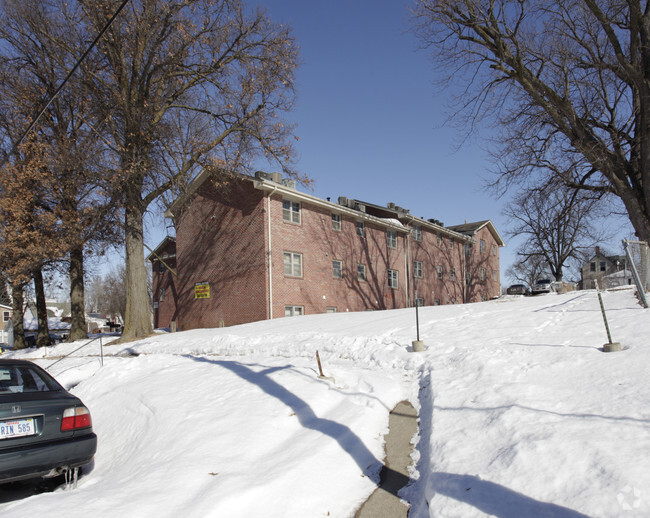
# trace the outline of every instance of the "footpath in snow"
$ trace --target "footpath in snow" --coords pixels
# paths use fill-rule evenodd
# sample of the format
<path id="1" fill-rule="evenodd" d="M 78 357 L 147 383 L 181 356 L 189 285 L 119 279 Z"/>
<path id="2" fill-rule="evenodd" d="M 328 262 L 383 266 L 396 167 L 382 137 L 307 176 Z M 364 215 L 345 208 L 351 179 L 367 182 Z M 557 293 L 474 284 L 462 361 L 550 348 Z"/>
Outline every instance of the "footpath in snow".
<path id="1" fill-rule="evenodd" d="M 420 308 L 420 335 L 428 348 L 420 354 L 409 351 L 416 334 L 414 310 L 331 314 L 274 320 L 234 327 L 163 334 L 126 345 L 106 345 L 101 367 L 96 343 L 55 364 L 54 359 L 78 347 L 79 343 L 2 355 L 32 359 L 47 369 L 90 407 L 100 445 L 93 465 L 83 474 L 76 489 L 19 498 L 0 485 L 1 518 L 50 515 L 53 509 L 67 517 L 252 517 L 351 517 L 376 487 L 381 466 L 389 412 L 399 401 L 409 400 L 420 413 L 410 484 L 400 494 L 411 503 L 410 517 L 650 517 L 650 399 L 647 378 L 650 362 L 650 312 L 639 305 L 631 289 L 603 293 L 613 339 L 623 344 L 624 351 L 606 354 L 600 350 L 607 339 L 596 291 L 532 297 L 506 297 L 485 303 Z M 315 352 L 320 354 L 327 381 L 319 378 Z"/>

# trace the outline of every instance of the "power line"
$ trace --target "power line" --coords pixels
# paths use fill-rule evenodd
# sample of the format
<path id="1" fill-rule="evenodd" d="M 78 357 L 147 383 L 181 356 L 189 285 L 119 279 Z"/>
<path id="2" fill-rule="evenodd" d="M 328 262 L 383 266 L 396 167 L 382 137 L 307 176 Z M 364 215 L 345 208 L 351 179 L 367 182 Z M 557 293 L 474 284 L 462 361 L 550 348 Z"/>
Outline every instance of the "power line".
<path id="1" fill-rule="evenodd" d="M 74 73 L 110 26 L 115 19 L 130 0 L 124 0 L 119 7 L 104 26 L 90 45 L 78 60 L 51 97 L 32 121 L 29 126 L 14 145 L 9 153 L 2 162 L 3 167 L 25 138 L 32 130 L 40 118 L 45 112 Z"/>

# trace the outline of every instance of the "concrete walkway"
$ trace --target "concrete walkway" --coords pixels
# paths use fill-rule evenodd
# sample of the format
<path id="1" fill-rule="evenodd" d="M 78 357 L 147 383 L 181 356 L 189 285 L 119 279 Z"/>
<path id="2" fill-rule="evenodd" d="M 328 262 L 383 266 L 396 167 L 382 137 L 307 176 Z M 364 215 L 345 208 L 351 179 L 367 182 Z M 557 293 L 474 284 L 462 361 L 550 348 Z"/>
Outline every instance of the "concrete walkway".
<path id="1" fill-rule="evenodd" d="M 413 447 L 410 442 L 417 431 L 417 414 L 413 406 L 407 401 L 401 401 L 389 414 L 389 431 L 385 438 L 386 460 L 380 474 L 380 485 L 357 512 L 354 518 L 407 518 L 409 507 L 403 503 L 397 495 L 398 491 L 409 482 L 408 467 L 412 463 L 411 455 Z"/>

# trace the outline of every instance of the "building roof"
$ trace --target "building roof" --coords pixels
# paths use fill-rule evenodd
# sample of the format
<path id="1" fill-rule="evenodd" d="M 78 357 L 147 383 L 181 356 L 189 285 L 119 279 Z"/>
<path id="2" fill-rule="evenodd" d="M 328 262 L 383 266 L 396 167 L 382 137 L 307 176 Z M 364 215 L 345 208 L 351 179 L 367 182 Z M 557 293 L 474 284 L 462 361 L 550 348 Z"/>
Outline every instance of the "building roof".
<path id="1" fill-rule="evenodd" d="M 329 209 L 334 212 L 343 213 L 355 218 L 373 222 L 401 232 L 407 233 L 411 230 L 403 225 L 404 221 L 415 223 L 460 240 L 471 240 L 474 233 L 487 225 L 499 246 L 505 246 L 505 243 L 490 220 L 462 225 L 445 227 L 440 221 L 433 219 L 427 220 L 410 215 L 410 211 L 390 202 L 386 207 L 359 200 L 340 197 L 336 203 L 296 190 L 294 180 L 282 180 L 281 173 L 267 173 L 259 171 L 254 177 L 242 174 L 236 174 L 237 178 L 247 181 L 251 181 L 256 189 L 272 193 L 278 193 L 293 199 Z M 213 176 L 204 169 L 190 184 L 185 194 L 176 199 L 165 212 L 165 217 L 172 218 L 178 215 L 185 205 L 204 182 Z M 163 240 L 154 252 L 163 248 L 167 243 Z M 147 260 L 151 260 L 153 254 L 149 254 Z"/>
<path id="2" fill-rule="evenodd" d="M 496 229 L 493 223 L 489 220 L 484 220 L 482 221 L 462 224 L 448 227 L 448 228 L 460 233 L 469 235 L 473 235 L 483 228 L 488 226 L 488 229 L 493 236 L 499 247 L 500 246 L 505 246 L 505 243 Z"/>
<path id="3" fill-rule="evenodd" d="M 177 239 L 173 236 L 166 236 L 159 244 L 146 258 L 146 261 L 153 261 L 154 259 L 162 257 L 164 259 L 172 257 L 175 257 L 175 253 L 173 254 L 166 253 L 165 251 L 169 245 L 173 243 L 175 245 Z"/>

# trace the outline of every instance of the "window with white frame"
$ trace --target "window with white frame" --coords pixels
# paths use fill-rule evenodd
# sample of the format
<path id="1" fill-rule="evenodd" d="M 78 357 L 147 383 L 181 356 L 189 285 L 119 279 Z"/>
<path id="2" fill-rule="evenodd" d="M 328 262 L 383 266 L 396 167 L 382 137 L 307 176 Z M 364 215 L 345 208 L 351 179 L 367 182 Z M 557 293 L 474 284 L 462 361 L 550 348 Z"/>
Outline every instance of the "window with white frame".
<path id="1" fill-rule="evenodd" d="M 302 277 L 302 254 L 293 252 L 284 252 L 284 274 L 288 276 L 297 277 Z"/>
<path id="2" fill-rule="evenodd" d="M 492 248 L 492 255 L 496 256 L 497 254 L 497 245 L 495 244 L 493 244 L 491 248 Z"/>
<path id="3" fill-rule="evenodd" d="M 605 272 L 606 270 L 606 262 L 604 261 L 600 261 L 600 270 L 601 272 Z"/>
<path id="4" fill-rule="evenodd" d="M 283 208 L 282 212 L 283 216 L 283 220 L 287 222 L 299 224 L 301 223 L 301 206 L 299 202 L 283 199 Z"/>
<path id="5" fill-rule="evenodd" d="M 290 305 L 285 305 L 285 316 L 289 317 L 292 316 L 299 316 L 304 315 L 304 307 L 302 306 Z"/>
<path id="6" fill-rule="evenodd" d="M 337 313 L 337 307 L 327 307 L 326 309 L 326 313 Z"/>
<path id="7" fill-rule="evenodd" d="M 454 248 L 454 240 L 453 238 L 449 238 L 449 246 L 450 248 Z"/>
<path id="8" fill-rule="evenodd" d="M 450 280 L 453 281 L 455 280 L 455 270 L 454 268 L 450 268 Z"/>
<path id="9" fill-rule="evenodd" d="M 366 265 L 362 264 L 358 264 L 357 269 L 357 276 L 358 280 L 362 281 L 366 281 L 367 280 L 366 271 Z"/>
<path id="10" fill-rule="evenodd" d="M 397 231 L 387 230 L 386 234 L 387 236 L 387 243 L 388 247 L 393 248 L 397 248 Z"/>
<path id="11" fill-rule="evenodd" d="M 465 250 L 465 254 L 468 258 L 471 254 L 471 245 L 470 243 L 466 243 L 464 248 Z"/>
<path id="12" fill-rule="evenodd" d="M 414 261 L 413 270 L 415 279 L 416 278 L 422 278 L 423 276 L 423 263 L 420 261 Z"/>
<path id="13" fill-rule="evenodd" d="M 398 273 L 400 273 L 396 270 L 390 269 L 388 271 L 388 283 L 389 287 L 394 289 L 398 289 Z"/>
<path id="14" fill-rule="evenodd" d="M 484 253 L 486 248 L 485 244 L 485 240 L 481 239 L 480 242 L 480 252 L 483 253 Z"/>
<path id="15" fill-rule="evenodd" d="M 495 269 L 495 271 L 493 271 L 493 277 L 494 281 L 497 281 L 498 279 L 498 273 Z"/>
<path id="16" fill-rule="evenodd" d="M 443 277 L 443 267 L 441 266 L 437 266 L 437 275 L 438 279 L 442 279 Z"/>
<path id="17" fill-rule="evenodd" d="M 356 232 L 360 237 L 364 237 L 365 235 L 365 229 L 364 222 L 362 221 L 357 221 L 356 224 Z"/>
<path id="18" fill-rule="evenodd" d="M 436 236 L 437 244 L 437 245 L 441 245 L 442 243 L 442 237 L 440 232 L 438 232 Z"/>
<path id="19" fill-rule="evenodd" d="M 418 242 L 422 241 L 422 230 L 420 225 L 413 225 L 413 236 L 414 240 Z"/>
<path id="20" fill-rule="evenodd" d="M 470 272 L 465 272 L 465 281 L 467 286 L 471 285 L 472 281 L 471 274 Z"/>
<path id="21" fill-rule="evenodd" d="M 341 216 L 342 215 L 333 213 L 331 214 L 332 228 L 333 230 L 340 231 L 341 229 Z"/>
<path id="22" fill-rule="evenodd" d="M 160 293 L 159 301 L 164 301 L 165 299 L 165 288 L 161 288 Z"/>
<path id="23" fill-rule="evenodd" d="M 10 312 L 8 311 L 4 311 L 3 314 L 3 321 L 5 322 L 9 321 L 10 317 Z"/>
<path id="24" fill-rule="evenodd" d="M 343 268 L 342 263 L 343 265 L 342 261 L 338 260 L 333 260 L 332 262 L 332 266 L 333 278 L 337 278 L 338 279 L 342 278 Z"/>
<path id="25" fill-rule="evenodd" d="M 485 268 L 481 268 L 480 273 L 480 277 L 482 281 L 485 281 L 486 279 L 486 270 Z"/>

